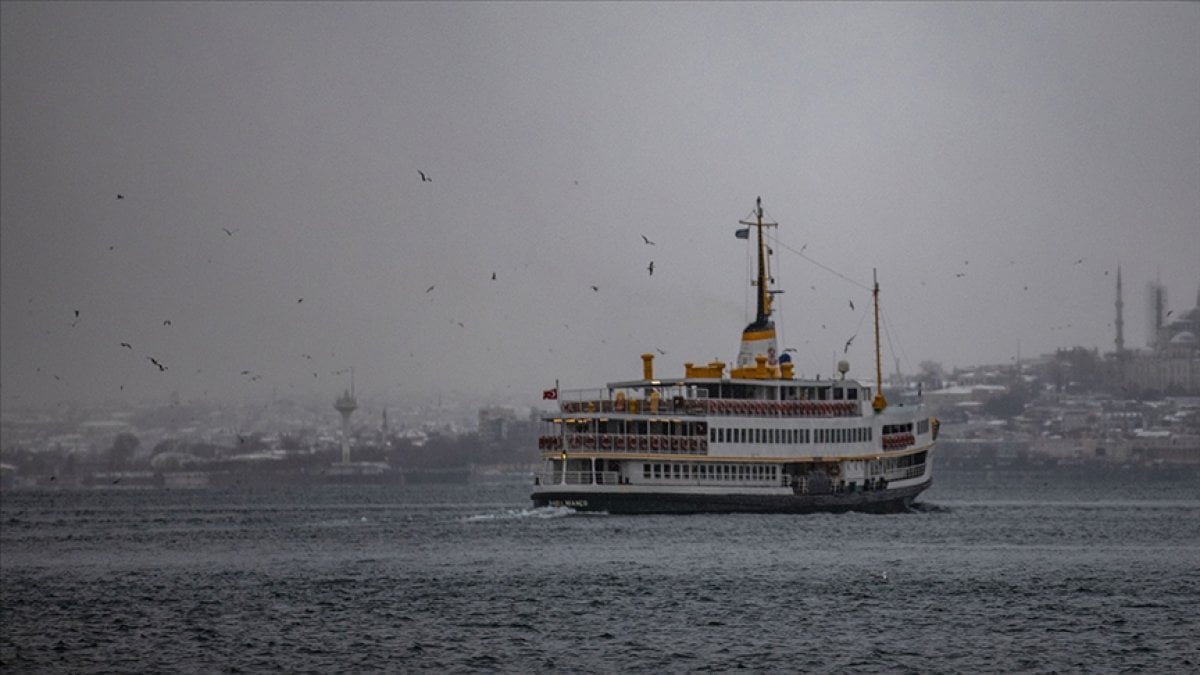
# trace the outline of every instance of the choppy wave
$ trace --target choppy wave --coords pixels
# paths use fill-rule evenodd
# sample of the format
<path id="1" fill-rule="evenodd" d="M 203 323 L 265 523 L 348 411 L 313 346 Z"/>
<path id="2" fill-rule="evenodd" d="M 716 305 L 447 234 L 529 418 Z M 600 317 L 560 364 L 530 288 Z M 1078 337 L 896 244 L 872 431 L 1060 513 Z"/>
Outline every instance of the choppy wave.
<path id="1" fill-rule="evenodd" d="M 1200 664 L 1193 642 L 1200 629 L 1200 507 L 1189 494 L 1125 491 L 1094 509 L 1096 489 L 1076 500 L 1070 492 L 1016 489 L 984 499 L 945 480 L 912 514 L 583 517 L 569 508 L 530 508 L 526 488 L 413 492 L 397 489 L 295 492 L 6 494 L 0 508 L 0 668 L 8 672 L 175 671 L 606 672 L 631 671 L 883 672 L 1108 671 L 1195 672 Z"/>

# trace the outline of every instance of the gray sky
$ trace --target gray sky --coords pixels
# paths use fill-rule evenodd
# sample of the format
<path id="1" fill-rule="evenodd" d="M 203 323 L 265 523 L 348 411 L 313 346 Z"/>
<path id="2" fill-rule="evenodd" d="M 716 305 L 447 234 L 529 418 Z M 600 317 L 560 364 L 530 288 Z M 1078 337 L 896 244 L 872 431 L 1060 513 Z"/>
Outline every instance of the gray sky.
<path id="1" fill-rule="evenodd" d="M 682 374 L 682 362 L 732 361 L 749 308 L 745 245 L 732 232 L 761 194 L 768 217 L 781 223 L 774 274 L 784 290 L 777 317 L 784 346 L 796 347 L 800 372 L 827 375 L 850 334 L 852 375 L 871 376 L 868 306 L 871 268 L 879 268 L 886 320 L 885 369 L 912 372 L 927 358 L 948 366 L 1003 362 L 1074 345 L 1112 350 L 1115 265 L 1124 268 L 1127 345 L 1146 342 L 1146 283 L 1161 279 L 1176 312 L 1194 307 L 1200 276 L 1200 3 L 612 3 L 3 3 L 0 7 L 0 257 L 0 383 L 5 403 L 181 396 L 257 400 L 272 393 L 334 396 L 348 381 L 331 372 L 354 365 L 360 393 L 398 398 L 473 392 L 528 404 L 557 379 L 569 389 L 640 376 L 640 353 L 659 349 L 658 374 Z"/>

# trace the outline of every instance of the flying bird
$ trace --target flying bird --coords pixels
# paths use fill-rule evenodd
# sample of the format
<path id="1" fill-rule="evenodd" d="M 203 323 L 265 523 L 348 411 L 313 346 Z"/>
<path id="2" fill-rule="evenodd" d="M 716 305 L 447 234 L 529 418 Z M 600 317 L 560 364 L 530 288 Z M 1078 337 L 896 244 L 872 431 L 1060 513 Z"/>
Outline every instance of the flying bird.
<path id="1" fill-rule="evenodd" d="M 222 227 L 221 229 L 228 235 L 226 236 L 232 236 L 234 233 L 234 231 L 227 228 Z"/>
<path id="2" fill-rule="evenodd" d="M 298 304 L 303 302 L 304 300 L 304 298 L 300 297 L 297 301 Z"/>
<path id="3" fill-rule="evenodd" d="M 172 321 L 169 319 L 165 320 L 164 320 L 162 325 L 167 326 L 168 326 L 172 325 Z"/>
<path id="4" fill-rule="evenodd" d="M 661 355 L 666 355 L 666 352 L 660 348 L 656 347 L 656 351 Z"/>
<path id="5" fill-rule="evenodd" d="M 849 347 L 850 347 L 853 340 L 855 339 L 856 335 L 852 335 L 846 342 L 844 346 L 844 354 L 849 352 L 848 351 Z"/>
<path id="6" fill-rule="evenodd" d="M 648 266 L 649 275 L 652 276 L 654 272 L 655 263 L 651 260 Z"/>
<path id="7" fill-rule="evenodd" d="M 646 245 L 656 245 L 654 241 L 649 240 L 645 235 L 641 235 L 641 236 L 643 240 Z"/>
<path id="8" fill-rule="evenodd" d="M 492 272 L 491 278 L 493 281 L 497 279 L 497 275 L 496 272 Z"/>
<path id="9" fill-rule="evenodd" d="M 151 361 L 159 370 L 161 372 L 165 371 L 168 368 L 160 362 L 154 357 L 147 357 L 149 361 Z"/>
<path id="10" fill-rule="evenodd" d="M 126 342 L 121 342 L 119 346 L 132 350 L 132 346 L 130 343 Z"/>
<path id="11" fill-rule="evenodd" d="M 598 292 L 599 289 L 597 285 L 592 285 L 591 288 L 593 291 Z"/>
<path id="12" fill-rule="evenodd" d="M 432 182 L 432 180 L 426 176 L 426 175 L 423 171 L 419 170 L 418 171 L 422 182 Z"/>
<path id="13" fill-rule="evenodd" d="M 121 200 L 122 200 L 125 198 L 123 194 L 118 193 L 116 196 L 116 199 Z"/>
<path id="14" fill-rule="evenodd" d="M 852 300 L 849 301 L 849 306 L 851 310 L 853 310 L 855 309 L 854 304 Z"/>
<path id="15" fill-rule="evenodd" d="M 792 352 L 796 352 L 798 350 L 795 348 L 786 348 L 782 351 L 784 351 L 784 353 Z"/>
<path id="16" fill-rule="evenodd" d="M 955 274 L 956 278 L 960 278 L 965 276 L 965 273 L 957 273 Z"/>
<path id="17" fill-rule="evenodd" d="M 435 286 L 433 284 L 426 289 L 425 293 L 428 293 L 434 290 Z"/>

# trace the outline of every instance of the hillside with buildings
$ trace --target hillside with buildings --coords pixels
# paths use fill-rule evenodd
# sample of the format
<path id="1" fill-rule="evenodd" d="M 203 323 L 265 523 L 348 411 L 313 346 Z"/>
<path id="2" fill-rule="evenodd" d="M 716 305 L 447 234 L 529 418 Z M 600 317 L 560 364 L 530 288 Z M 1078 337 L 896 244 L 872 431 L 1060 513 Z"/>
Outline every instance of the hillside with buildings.
<path id="1" fill-rule="evenodd" d="M 37 410 L 29 407 L 6 407 L 0 420 L 0 479 L 4 488 L 112 486 L 198 487 L 287 481 L 321 483 L 406 483 L 440 481 L 526 480 L 538 459 L 536 428 L 541 408 L 501 406 L 488 401 L 448 400 L 405 402 L 359 401 L 349 390 L 335 400 L 276 400 L 260 405 L 235 406 L 216 402 L 183 402 L 177 398 L 155 405 L 114 404 Z M 901 405 L 923 403 L 942 423 L 936 461 L 944 468 L 1052 470 L 1200 468 L 1200 295 L 1195 308 L 1177 314 L 1165 310 L 1165 289 L 1150 286 L 1150 342 L 1144 349 L 1125 346 L 1121 278 L 1118 270 L 1114 351 L 1075 347 L 1007 364 L 945 370 L 937 363 L 925 362 L 916 375 L 895 374 L 885 385 L 889 401 Z"/>

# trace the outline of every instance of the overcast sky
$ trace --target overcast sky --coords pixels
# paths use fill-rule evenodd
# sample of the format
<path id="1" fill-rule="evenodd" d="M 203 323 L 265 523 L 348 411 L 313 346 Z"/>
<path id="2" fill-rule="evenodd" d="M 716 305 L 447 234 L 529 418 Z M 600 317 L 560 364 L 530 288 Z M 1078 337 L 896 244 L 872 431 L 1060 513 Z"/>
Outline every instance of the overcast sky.
<path id="1" fill-rule="evenodd" d="M 1146 284 L 1160 279 L 1175 313 L 1195 306 L 1200 279 L 1200 4 L 1194 3 L 380 3 L 5 3 L 0 4 L 0 300 L 0 374 L 4 403 L 180 396 L 248 401 L 283 394 L 335 396 L 349 381 L 333 372 L 353 366 L 360 395 L 400 398 L 475 392 L 530 404 L 558 379 L 566 389 L 640 377 L 639 353 L 656 352 L 659 375 L 681 375 L 684 362 L 732 361 L 750 312 L 746 245 L 732 234 L 761 194 L 768 218 L 780 222 L 773 272 L 782 290 L 776 321 L 803 374 L 828 376 L 850 335 L 851 376 L 872 377 L 868 286 L 875 267 L 883 288 L 885 370 L 915 371 L 924 359 L 952 366 L 1005 362 L 1075 345 L 1112 351 L 1116 268 L 1124 270 L 1126 345 L 1147 343 Z"/>

